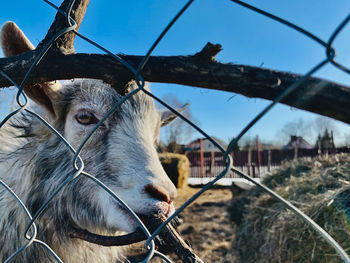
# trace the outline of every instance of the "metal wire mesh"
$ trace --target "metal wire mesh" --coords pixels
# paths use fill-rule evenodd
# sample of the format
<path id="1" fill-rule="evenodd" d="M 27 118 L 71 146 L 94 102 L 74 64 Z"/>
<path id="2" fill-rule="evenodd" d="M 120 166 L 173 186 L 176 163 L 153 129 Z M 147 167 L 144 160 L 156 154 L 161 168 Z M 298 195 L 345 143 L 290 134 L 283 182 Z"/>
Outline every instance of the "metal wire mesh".
<path id="1" fill-rule="evenodd" d="M 48 197 L 44 203 L 33 216 L 21 200 L 5 182 L 0 179 L 0 184 L 9 192 L 23 210 L 28 218 L 28 224 L 24 234 L 27 240 L 26 244 L 15 251 L 5 262 L 11 262 L 16 256 L 35 243 L 45 248 L 54 258 L 58 262 L 63 262 L 49 246 L 37 238 L 36 220 L 45 210 L 56 195 L 72 181 L 83 176 L 91 180 L 107 192 L 125 208 L 136 221 L 148 238 L 145 246 L 148 251 L 147 257 L 142 262 L 147 262 L 154 256 L 158 256 L 167 262 L 172 262 L 166 256 L 155 250 L 154 240 L 164 226 L 168 223 L 204 192 L 211 187 L 228 172 L 232 171 L 250 181 L 284 204 L 285 206 L 299 216 L 316 231 L 333 247 L 344 262 L 350 262 L 350 258 L 346 253 L 341 246 L 310 218 L 290 203 L 271 190 L 235 168 L 233 168 L 231 158 L 229 154 L 240 139 L 253 126 L 266 114 L 270 111 L 272 107 L 295 90 L 310 76 L 330 62 L 339 69 L 350 74 L 350 70 L 346 66 L 339 63 L 335 60 L 335 50 L 332 45 L 334 41 L 345 26 L 349 23 L 350 15 L 345 18 L 333 32 L 327 41 L 324 41 L 317 36 L 281 18 L 266 12 L 248 4 L 238 0 L 231 0 L 233 3 L 249 9 L 297 31 L 316 42 L 325 48 L 326 56 L 303 76 L 285 90 L 273 101 L 243 128 L 241 132 L 231 141 L 227 149 L 224 149 L 206 133 L 193 123 L 163 101 L 145 89 L 145 81 L 140 73 L 147 62 L 151 54 L 168 31 L 194 1 L 192 0 L 188 1 L 164 29 L 149 50 L 136 69 L 118 56 L 86 37 L 76 31 L 76 23 L 70 16 L 71 10 L 75 1 L 71 0 L 67 10 L 61 10 L 50 1 L 44 0 L 47 4 L 56 9 L 65 17 L 70 26 L 61 30 L 55 35 L 43 49 L 24 77 L 23 81 L 19 84 L 14 81 L 1 70 L 0 73 L 3 77 L 8 79 L 18 89 L 17 96 L 17 101 L 19 108 L 9 114 L 0 124 L 0 128 L 13 116 L 24 110 L 37 118 L 57 136 L 74 155 L 72 162 L 75 172 L 72 176 L 67 177 L 63 183 L 58 187 L 52 195 Z M 139 92 L 143 92 L 150 96 L 168 109 L 176 114 L 214 144 L 224 155 L 226 166 L 223 172 L 204 187 L 197 193 L 183 204 L 180 208 L 151 234 L 144 225 L 132 209 L 118 197 L 118 193 L 115 193 L 94 176 L 84 171 L 84 161 L 80 156 L 81 151 L 89 139 L 96 131 L 101 124 L 120 107 L 120 105 Z M 70 31 L 101 50 L 123 64 L 126 68 L 132 72 L 137 83 L 138 88 L 127 94 L 107 112 L 76 150 L 71 146 L 65 138 L 39 115 L 28 108 L 28 100 L 23 91 L 29 77 L 34 69 L 40 62 L 57 38 Z"/>

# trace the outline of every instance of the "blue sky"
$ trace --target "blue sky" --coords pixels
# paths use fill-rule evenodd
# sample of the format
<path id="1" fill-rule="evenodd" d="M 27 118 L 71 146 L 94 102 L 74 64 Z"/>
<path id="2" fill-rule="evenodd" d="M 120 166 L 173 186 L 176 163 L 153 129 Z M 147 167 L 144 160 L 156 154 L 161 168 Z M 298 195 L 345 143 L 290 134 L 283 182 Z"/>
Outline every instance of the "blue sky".
<path id="1" fill-rule="evenodd" d="M 229 1 L 207 0 L 197 0 L 185 13 L 156 48 L 154 55 L 184 55 L 197 53 L 208 41 L 223 45 L 223 51 L 218 54 L 217 59 L 222 62 L 229 62 L 269 68 L 298 73 L 305 73 L 324 58 L 325 50 L 316 43 L 291 29 Z M 125 1 L 92 0 L 80 30 L 84 34 L 115 53 L 120 53 L 140 55 L 145 54 L 160 32 L 186 1 L 166 1 L 162 0 L 148 1 L 141 0 Z M 239 95 L 232 97 L 232 93 L 214 91 L 168 84 L 152 84 L 152 91 L 162 99 L 171 92 L 184 102 L 189 101 L 192 114 L 206 132 L 226 141 L 236 135 L 268 102 L 260 99 L 249 99 Z M 346 0 L 307 0 L 288 0 L 280 1 L 276 0 L 260 1 L 256 0 L 247 2 L 290 21 L 314 33 L 326 41 L 334 29 L 350 11 L 350 1 Z M 56 12 L 44 2 L 39 0 L 25 1 L 13 0 L 3 2 L 0 14 L 0 24 L 10 19 L 17 23 L 35 45 L 44 37 L 53 19 Z M 302 119 L 311 123 L 317 115 L 279 105 L 250 130 L 248 136 L 257 136 L 268 141 L 281 141 L 279 133 L 285 123 Z M 335 45 L 338 52 L 337 60 L 350 66 L 350 30 L 349 25 L 336 40 Z M 349 85 L 350 77 L 331 66 L 327 66 L 316 74 L 316 76 Z M 76 52 L 100 53 L 99 50 L 84 42 L 76 39 Z M 336 123 L 338 134 L 336 140 L 341 142 L 344 134 L 350 134 L 349 124 Z M 52 1 L 59 6 L 61 1 Z M 12 96 L 4 96 L 9 101 Z M 2 115 L 7 110 L 2 107 Z M 312 141 L 313 134 L 308 137 Z"/>

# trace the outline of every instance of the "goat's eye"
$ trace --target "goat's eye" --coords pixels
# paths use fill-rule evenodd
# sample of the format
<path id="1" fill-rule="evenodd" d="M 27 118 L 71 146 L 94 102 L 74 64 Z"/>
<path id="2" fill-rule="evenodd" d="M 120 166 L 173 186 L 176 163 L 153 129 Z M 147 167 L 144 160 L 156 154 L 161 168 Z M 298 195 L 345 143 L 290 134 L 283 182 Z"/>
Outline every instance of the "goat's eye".
<path id="1" fill-rule="evenodd" d="M 95 124 L 99 121 L 95 116 L 94 114 L 88 111 L 81 111 L 83 112 L 79 112 L 75 117 L 78 122 L 83 125 L 86 125 Z"/>

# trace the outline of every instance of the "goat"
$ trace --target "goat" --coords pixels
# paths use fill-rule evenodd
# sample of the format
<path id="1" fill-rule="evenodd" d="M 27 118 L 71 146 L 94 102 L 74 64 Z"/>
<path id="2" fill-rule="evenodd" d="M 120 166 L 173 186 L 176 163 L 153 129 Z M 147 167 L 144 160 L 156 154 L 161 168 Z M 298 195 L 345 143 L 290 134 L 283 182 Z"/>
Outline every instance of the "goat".
<path id="1" fill-rule="evenodd" d="M 176 189 L 165 173 L 158 158 L 156 147 L 160 128 L 176 117 L 168 111 L 160 112 L 156 109 L 153 100 L 141 90 L 123 103 L 96 131 L 86 144 L 80 155 L 84 161 L 85 171 L 93 175 L 109 187 L 139 215 L 150 216 L 157 214 L 168 216 L 174 212 L 174 206 L 172 202 L 176 195 Z M 116 235 L 135 231 L 138 225 L 124 209 L 106 191 L 84 176 L 80 176 L 63 188 L 51 202 L 45 211 L 35 222 L 38 229 L 37 239 L 47 243 L 64 262 L 122 262 L 126 260 L 122 247 L 105 247 L 70 237 L 69 233 L 74 229 L 85 229 L 90 232 L 105 235 Z M 67 177 L 75 172 L 72 162 L 73 155 L 59 138 L 55 135 L 34 116 L 25 112 L 14 116 L 0 131 L 0 179 L 10 186 L 25 204 L 31 214 L 35 214 L 45 201 Z M 25 93 L 36 103 L 34 107 L 56 130 L 60 132 L 73 147 L 77 148 L 95 125 L 114 104 L 123 97 L 109 85 L 97 80 L 82 80 L 62 85 L 58 81 L 25 87 Z M 0 186 L 0 262 L 6 260 L 10 255 L 28 241 L 23 236 L 29 221 L 23 211 L 6 189 Z M 1 40 L 4 56 L 10 56 L 34 49 L 33 45 L 13 22 L 6 22 L 2 28 Z M 14 258 L 14 262 L 56 262 L 43 246 L 34 243 Z M 137 87 L 133 82 L 131 90 Z"/>

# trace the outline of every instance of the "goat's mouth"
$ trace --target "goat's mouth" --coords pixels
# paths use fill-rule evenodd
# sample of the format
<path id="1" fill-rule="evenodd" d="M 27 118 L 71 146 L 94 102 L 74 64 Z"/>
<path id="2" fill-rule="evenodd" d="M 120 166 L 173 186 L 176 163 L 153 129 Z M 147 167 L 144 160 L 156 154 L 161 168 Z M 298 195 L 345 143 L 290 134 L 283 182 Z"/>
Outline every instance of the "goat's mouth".
<path id="1" fill-rule="evenodd" d="M 73 238 L 79 238 L 88 242 L 89 242 L 105 246 L 120 246 L 127 245 L 146 240 L 146 234 L 139 228 L 132 233 L 120 236 L 103 236 L 91 233 L 86 230 L 75 230 L 69 235 Z M 203 263 L 203 261 L 197 256 L 189 246 L 176 231 L 171 224 L 167 224 L 160 232 L 160 238 L 164 241 L 166 245 L 170 247 L 184 263 Z M 152 232 L 162 223 L 168 218 L 164 215 L 160 215 L 159 217 L 152 217 L 151 219 L 147 216 L 142 215 L 138 215 L 143 222 L 146 223 L 147 228 Z"/>
<path id="2" fill-rule="evenodd" d="M 137 228 L 134 232 L 123 235 L 117 236 L 106 236 L 92 233 L 84 229 L 79 229 L 73 228 L 69 234 L 71 238 L 76 238 L 81 239 L 88 242 L 104 246 L 121 246 L 128 245 L 146 240 L 147 238 L 145 232 L 141 228 Z M 161 216 L 152 216 L 152 217 L 141 214 L 137 214 L 141 220 L 148 229 L 149 231 L 153 232 L 167 217 Z"/>

